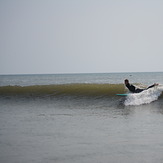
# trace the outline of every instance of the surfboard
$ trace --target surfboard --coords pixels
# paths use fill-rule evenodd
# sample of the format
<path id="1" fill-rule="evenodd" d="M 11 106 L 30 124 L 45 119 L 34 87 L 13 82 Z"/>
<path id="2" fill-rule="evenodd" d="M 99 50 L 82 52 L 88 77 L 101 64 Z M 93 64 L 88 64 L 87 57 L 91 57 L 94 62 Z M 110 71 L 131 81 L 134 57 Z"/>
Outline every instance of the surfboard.
<path id="1" fill-rule="evenodd" d="M 118 96 L 128 96 L 130 94 L 115 94 Z"/>

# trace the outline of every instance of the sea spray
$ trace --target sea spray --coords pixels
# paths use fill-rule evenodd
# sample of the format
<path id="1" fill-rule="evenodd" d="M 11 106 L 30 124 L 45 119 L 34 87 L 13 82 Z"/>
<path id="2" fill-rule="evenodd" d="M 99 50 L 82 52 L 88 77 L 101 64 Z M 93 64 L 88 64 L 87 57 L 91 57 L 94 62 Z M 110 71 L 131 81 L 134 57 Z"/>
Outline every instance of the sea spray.
<path id="1" fill-rule="evenodd" d="M 137 105 L 148 104 L 152 102 L 157 100 L 162 93 L 163 91 L 163 86 L 161 85 L 153 88 L 151 88 L 140 93 L 131 94 L 130 93 L 127 97 L 124 103 L 126 106 L 133 105 Z"/>

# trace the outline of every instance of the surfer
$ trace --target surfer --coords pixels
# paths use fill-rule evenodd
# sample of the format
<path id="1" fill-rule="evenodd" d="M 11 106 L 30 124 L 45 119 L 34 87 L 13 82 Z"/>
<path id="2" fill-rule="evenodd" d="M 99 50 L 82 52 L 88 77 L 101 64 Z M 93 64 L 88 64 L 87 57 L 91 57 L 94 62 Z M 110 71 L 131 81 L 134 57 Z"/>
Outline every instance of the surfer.
<path id="1" fill-rule="evenodd" d="M 134 85 L 130 84 L 128 79 L 124 79 L 126 80 L 124 82 L 126 86 L 129 90 L 130 91 L 133 93 L 139 93 L 143 91 L 158 85 L 159 84 L 154 84 L 145 89 L 136 88 Z"/>

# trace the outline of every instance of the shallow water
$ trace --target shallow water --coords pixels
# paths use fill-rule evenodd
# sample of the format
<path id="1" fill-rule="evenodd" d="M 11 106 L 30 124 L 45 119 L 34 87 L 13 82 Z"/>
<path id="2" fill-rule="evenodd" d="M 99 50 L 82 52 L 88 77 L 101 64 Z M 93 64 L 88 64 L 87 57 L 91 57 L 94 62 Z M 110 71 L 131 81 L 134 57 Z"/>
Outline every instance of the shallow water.
<path id="1" fill-rule="evenodd" d="M 0 120 L 0 152 L 0 162 L 11 163 L 9 162 L 17 163 L 22 162 L 27 163 L 54 162 L 58 163 L 85 162 L 117 162 L 136 162 L 134 163 L 145 162 L 151 163 L 155 162 L 160 163 L 163 161 L 162 150 L 163 152 L 163 115 L 162 100 L 158 104 L 157 101 L 150 104 L 137 106 L 125 106 L 120 103 L 115 107 L 111 107 L 105 100 L 95 99 L 97 100 L 85 99 L 82 100 L 65 98 L 64 100 L 51 100 L 53 99 L 43 100 L 38 99 L 32 100 L 16 100 L 8 99 L 1 101 Z"/>

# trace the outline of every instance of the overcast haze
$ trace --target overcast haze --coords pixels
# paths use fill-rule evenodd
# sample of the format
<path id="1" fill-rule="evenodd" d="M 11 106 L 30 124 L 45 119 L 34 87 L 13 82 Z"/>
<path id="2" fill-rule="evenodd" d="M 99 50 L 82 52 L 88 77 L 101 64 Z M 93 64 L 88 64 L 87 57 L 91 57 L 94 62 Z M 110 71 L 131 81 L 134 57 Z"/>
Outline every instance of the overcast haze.
<path id="1" fill-rule="evenodd" d="M 81 73 L 116 72 L 128 72 L 163 71 L 163 0 L 0 0 L 0 74 L 20 74 L 43 73 Z"/>

